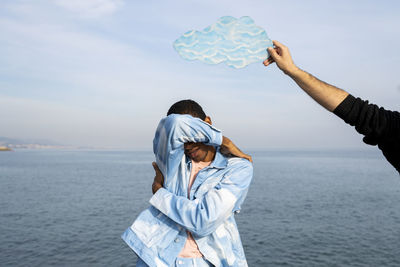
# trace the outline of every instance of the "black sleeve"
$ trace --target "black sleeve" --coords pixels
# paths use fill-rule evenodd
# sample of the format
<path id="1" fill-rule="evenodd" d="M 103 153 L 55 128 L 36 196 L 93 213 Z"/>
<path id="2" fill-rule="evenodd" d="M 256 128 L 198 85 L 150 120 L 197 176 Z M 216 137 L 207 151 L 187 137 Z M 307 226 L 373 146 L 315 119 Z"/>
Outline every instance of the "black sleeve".
<path id="1" fill-rule="evenodd" d="M 361 99 L 348 95 L 334 111 L 335 114 L 341 118 L 347 123 L 355 127 L 358 132 L 364 135 L 363 141 L 368 144 L 373 145 L 378 145 L 379 148 L 388 161 L 393 165 L 400 174 L 400 113 L 396 111 L 389 111 Z"/>
<path id="2" fill-rule="evenodd" d="M 364 142 L 371 145 L 376 145 L 386 140 L 399 131 L 400 117 L 400 113 L 386 110 L 368 102 L 350 95 L 349 94 L 333 112 L 347 123 L 355 127 L 355 128 L 359 133 L 364 135 Z"/>

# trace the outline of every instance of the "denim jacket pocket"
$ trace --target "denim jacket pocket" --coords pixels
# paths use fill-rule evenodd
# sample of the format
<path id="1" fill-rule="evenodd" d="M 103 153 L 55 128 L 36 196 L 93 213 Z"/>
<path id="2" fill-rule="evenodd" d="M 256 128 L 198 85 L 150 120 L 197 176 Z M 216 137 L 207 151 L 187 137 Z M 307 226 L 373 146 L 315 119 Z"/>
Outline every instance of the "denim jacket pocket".
<path id="1" fill-rule="evenodd" d="M 149 208 L 143 211 L 131 226 L 132 230 L 143 243 L 145 245 L 149 248 L 154 246 L 161 247 L 166 247 L 176 236 L 179 233 L 177 225 L 160 211 L 153 207 L 149 207 Z"/>

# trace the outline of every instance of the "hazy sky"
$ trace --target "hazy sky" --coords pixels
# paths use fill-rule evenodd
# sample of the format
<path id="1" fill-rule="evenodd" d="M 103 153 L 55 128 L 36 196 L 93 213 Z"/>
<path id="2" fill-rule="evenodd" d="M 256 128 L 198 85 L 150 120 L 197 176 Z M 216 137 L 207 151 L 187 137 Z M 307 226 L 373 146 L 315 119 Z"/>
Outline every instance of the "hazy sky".
<path id="1" fill-rule="evenodd" d="M 1 0 L 0 8 L 0 136 L 15 138 L 32 138 L 49 139 L 64 144 L 114 147 L 132 149 L 150 149 L 156 126 L 171 104 L 182 99 L 192 98 L 200 103 L 213 120 L 214 125 L 243 148 L 251 149 L 302 148 L 357 148 L 363 146 L 360 136 L 350 127 L 316 104 L 274 65 L 266 68 L 261 64 L 253 64 L 243 69 L 232 69 L 223 64 L 212 66 L 199 62 L 184 61 L 174 50 L 171 44 L 184 32 L 194 29 L 200 30 L 213 23 L 221 16 L 250 16 L 267 31 L 269 37 L 280 41 L 288 46 L 297 65 L 324 80 L 389 109 L 400 110 L 400 83 L 399 78 L 400 52 L 400 1 L 260 1 L 189 1 L 67 0 L 39 0 L 33 1 Z"/>

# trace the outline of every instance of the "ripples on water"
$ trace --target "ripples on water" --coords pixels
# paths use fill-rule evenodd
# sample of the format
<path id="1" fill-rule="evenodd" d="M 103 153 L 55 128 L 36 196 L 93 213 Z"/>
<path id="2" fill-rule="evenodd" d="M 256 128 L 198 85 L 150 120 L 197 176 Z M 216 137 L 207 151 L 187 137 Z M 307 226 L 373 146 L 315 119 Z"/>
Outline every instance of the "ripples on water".
<path id="1" fill-rule="evenodd" d="M 400 266 L 400 177 L 389 164 L 385 162 L 378 151 L 358 152 L 282 152 L 257 152 L 253 154 L 255 172 L 253 181 L 241 213 L 236 216 L 249 266 Z M 153 157 L 151 153 L 143 152 L 78 151 L 26 151 L 0 152 L 0 266 L 135 266 L 136 257 L 120 238 L 120 234 L 130 225 L 139 212 L 148 206 L 153 175 L 151 164 Z"/>

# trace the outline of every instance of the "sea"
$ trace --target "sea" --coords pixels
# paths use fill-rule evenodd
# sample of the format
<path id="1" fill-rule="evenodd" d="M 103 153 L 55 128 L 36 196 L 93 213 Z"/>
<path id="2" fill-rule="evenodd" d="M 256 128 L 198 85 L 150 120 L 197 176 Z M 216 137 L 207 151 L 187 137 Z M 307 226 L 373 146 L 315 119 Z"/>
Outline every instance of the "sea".
<path id="1" fill-rule="evenodd" d="M 235 215 L 249 266 L 400 266 L 400 177 L 393 167 L 386 162 L 378 149 L 358 151 L 353 150 L 261 151 L 252 152 L 254 163 L 254 177 L 241 212 Z M 154 173 L 151 163 L 155 158 L 150 151 L 46 150 L 17 150 L 13 152 L 0 152 L 0 266 L 135 266 L 137 258 L 135 254 L 120 237 L 142 210 L 148 207 Z"/>

